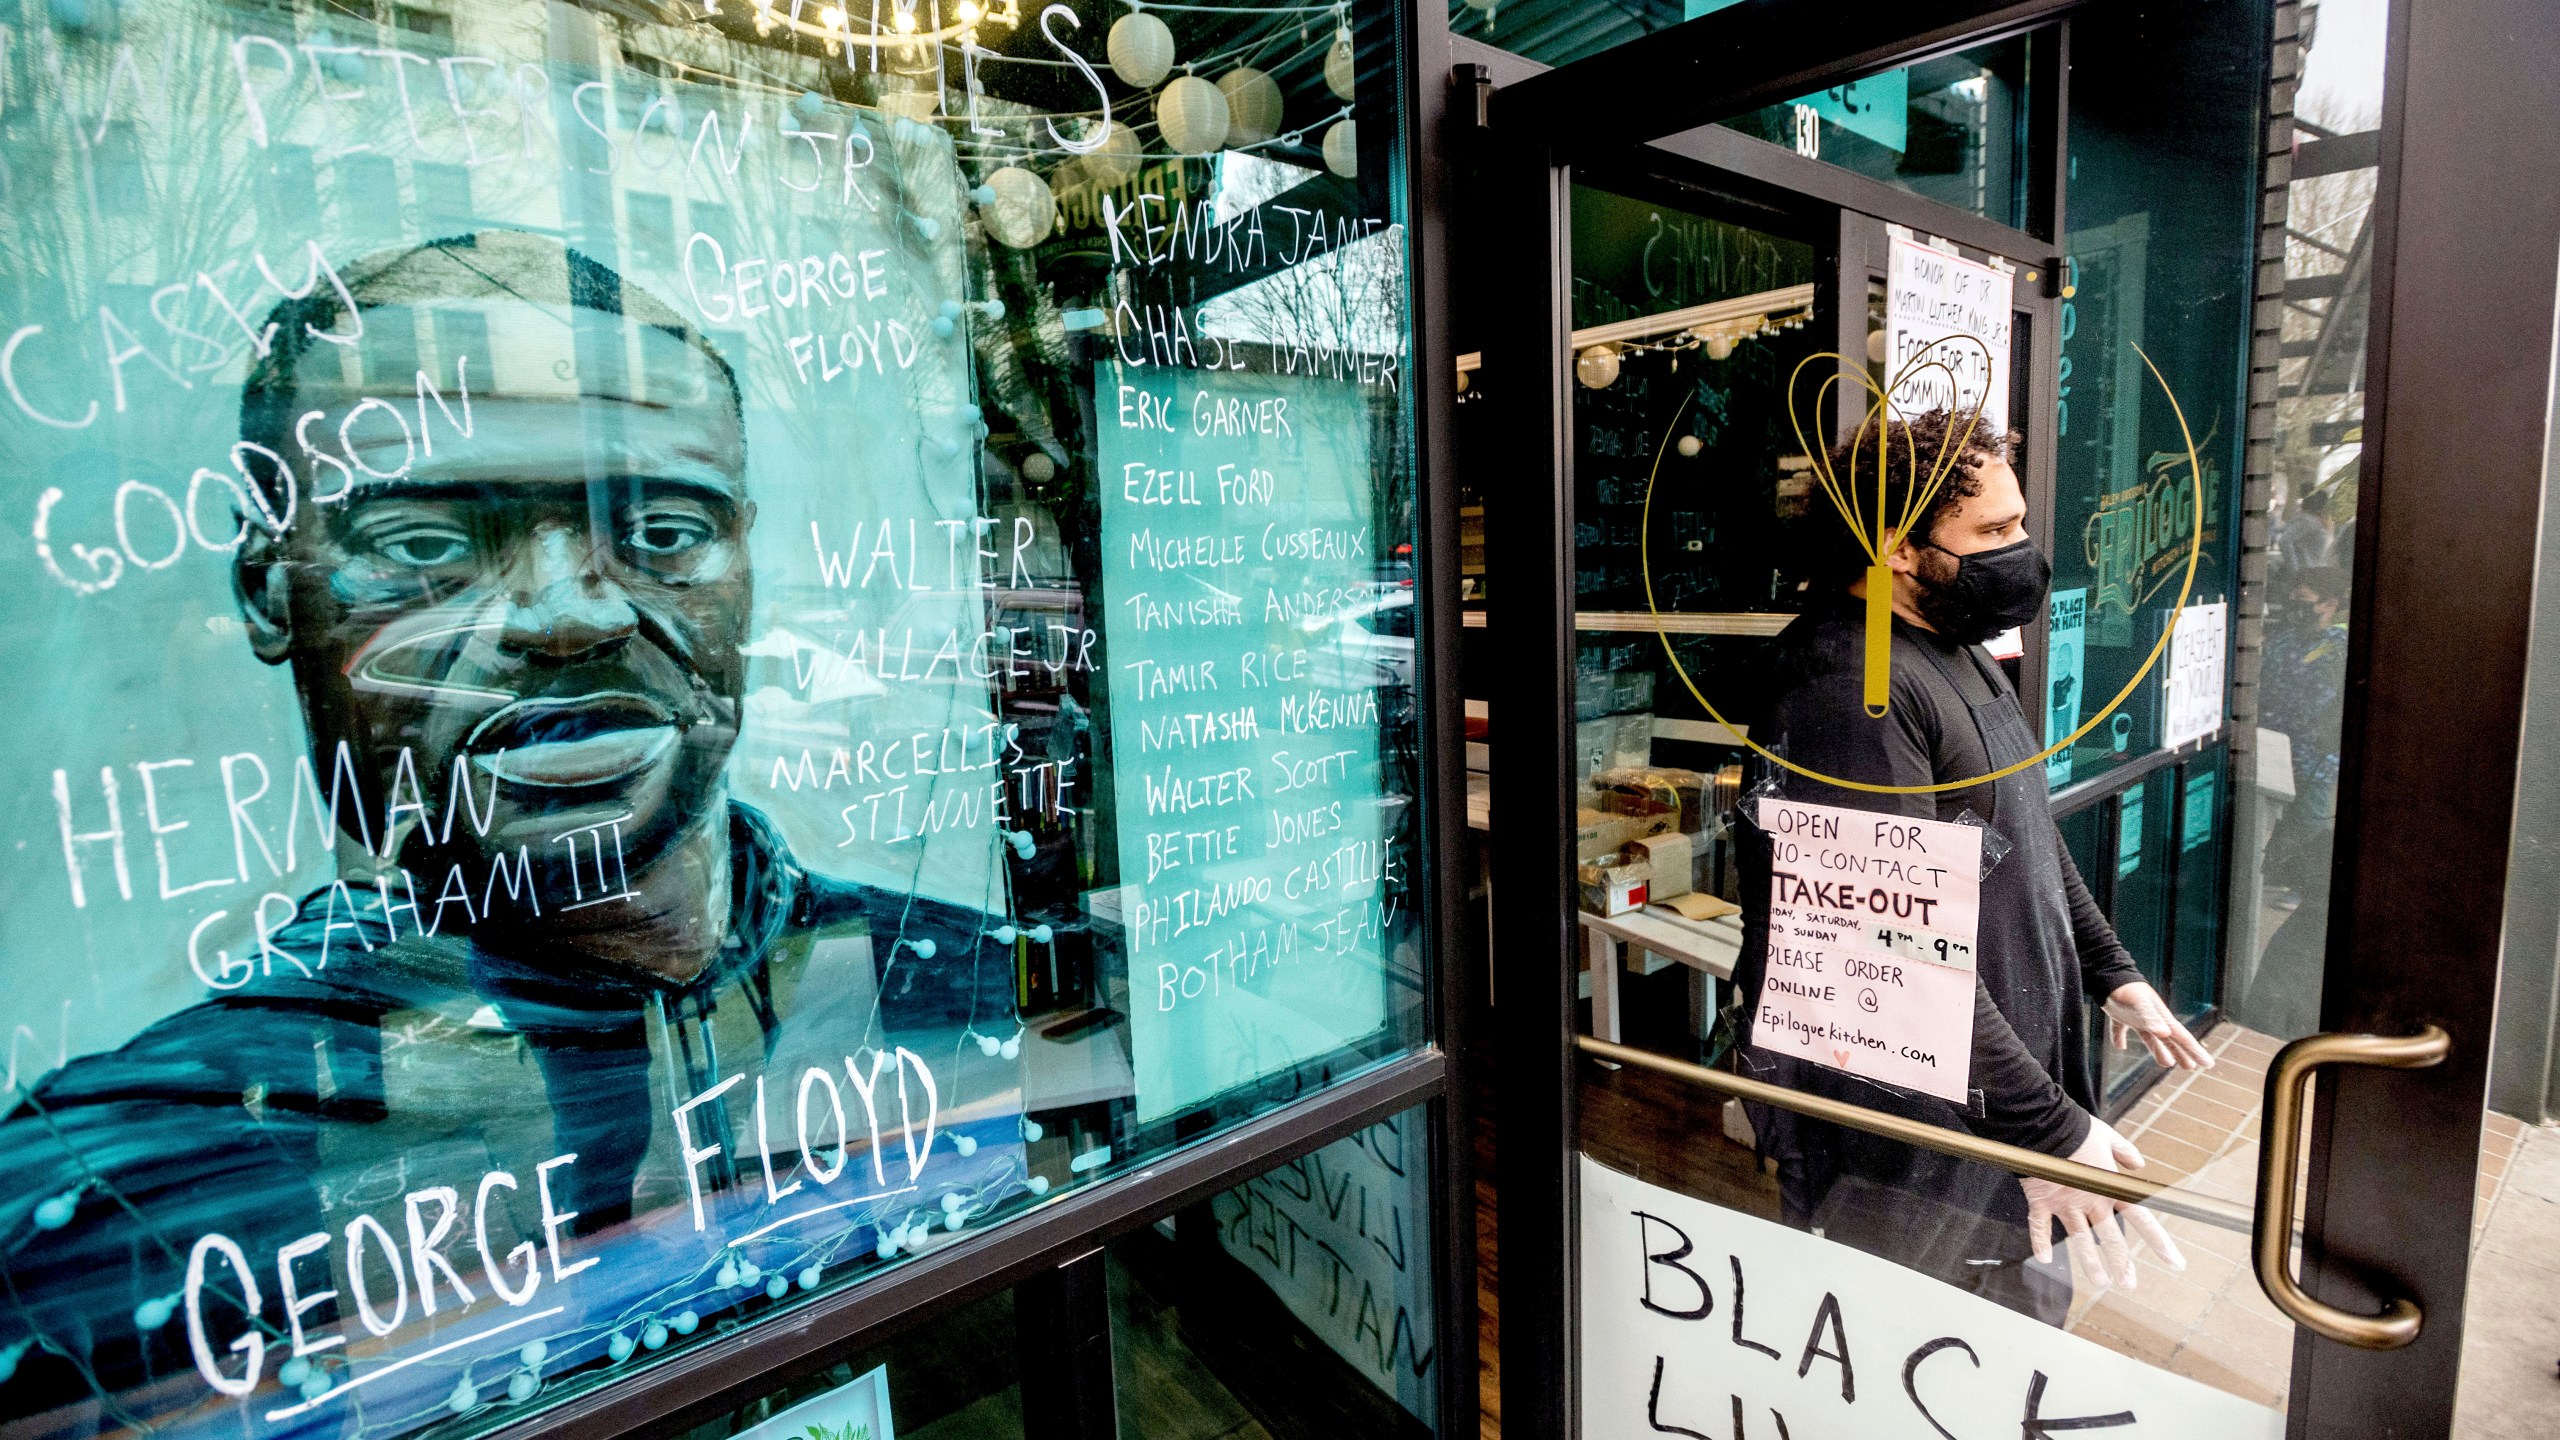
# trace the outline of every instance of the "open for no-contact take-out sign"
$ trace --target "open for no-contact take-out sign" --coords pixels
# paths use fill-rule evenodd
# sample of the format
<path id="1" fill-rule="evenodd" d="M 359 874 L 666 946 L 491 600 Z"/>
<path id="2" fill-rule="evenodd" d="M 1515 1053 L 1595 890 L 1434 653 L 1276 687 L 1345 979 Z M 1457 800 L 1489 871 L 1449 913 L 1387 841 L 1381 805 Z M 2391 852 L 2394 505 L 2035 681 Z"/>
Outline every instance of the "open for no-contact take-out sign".
<path id="1" fill-rule="evenodd" d="M 1969 1073 L 1983 831 L 1979 827 L 1815 804 L 1762 799 L 1756 813 L 1771 842 L 1772 870 L 1767 963 L 1751 1026 L 1751 1041 L 1760 1048 L 1953 1101 L 1964 1099 Z"/>

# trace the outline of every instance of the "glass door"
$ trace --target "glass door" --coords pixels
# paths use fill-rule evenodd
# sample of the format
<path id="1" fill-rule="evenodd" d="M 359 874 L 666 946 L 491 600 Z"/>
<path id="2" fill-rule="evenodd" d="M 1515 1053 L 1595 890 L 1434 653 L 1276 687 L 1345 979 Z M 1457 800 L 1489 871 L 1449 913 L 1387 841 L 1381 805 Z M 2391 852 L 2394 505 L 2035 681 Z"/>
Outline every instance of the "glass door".
<path id="1" fill-rule="evenodd" d="M 1469 378 L 1498 418 L 1498 455 L 1554 496 L 1486 510 L 1487 626 L 1506 658 L 1489 694 L 1493 847 L 1500 1251 L 1568 1254 L 1556 1274 L 1504 1267 L 1502 1413 L 1537 1433 L 1960 1436 L 2097 1430 L 2207 1437 L 2440 1432 L 2449 1420 L 2468 1206 L 2413 1215 L 2397 1197 L 2471 1190 L 2495 937 L 2429 944 L 2444 995 L 2420 1002 L 2367 936 L 2335 939 L 2306 1004 L 2329 1033 L 2269 1033 L 2227 1014 L 2246 976 L 2224 976 L 2222 855 L 2265 838 L 2233 829 L 2243 742 L 2230 667 L 2255 646 L 2250 348 L 2268 13 L 2234 16 L 2228 34 L 2171 33 L 2166 5 L 1969 33 L 1861 14 L 1817 42 L 1748 5 L 1493 90 L 1487 164 L 1533 285 Z M 1996 215 L 1873 176 L 1895 112 L 1954 129 L 1960 158 L 2007 147 L 2026 198 Z M 2124 77 L 2146 68 L 2241 98 L 2228 133 L 2145 129 Z M 2339 750 L 2338 905 L 2389 925 L 2352 881 L 2361 837 L 2352 791 L 2397 732 L 2359 730 L 2352 705 Z M 2419 625 L 2442 598 L 2398 535 L 2362 543 L 2384 558 L 2353 615 Z M 2028 53 L 1998 105 L 1938 109 L 1944 58 L 2015 39 Z M 2494 707 L 2515 692 L 2521 639 L 2490 626 L 2479 679 Z M 2382 716 L 2425 666 L 2357 652 Z M 1820 154 L 1839 110 L 1865 128 L 1854 166 Z M 2336 1245 L 2349 1213 L 2380 1210 L 2395 1227 Z M 1703 68 L 1706 56 L 1765 56 L 1769 79 Z M 2366 515 L 2393 472 L 2368 433 Z M 1601 94 L 1632 95 L 1603 121 L 1558 121 Z M 2503 834 L 2433 841 L 2504 863 Z M 2513 729 L 2474 760 L 2513 781 Z M 1775 106 L 1812 138 L 1782 147 L 1762 132 Z M 2396 1094 L 2434 1118 L 2422 1133 L 2377 1100 Z"/>
<path id="2" fill-rule="evenodd" d="M 1584 1349 L 1583 1418 L 1599 1434 L 1625 1396 L 1648 1424 L 1722 1429 L 1737 1396 L 1752 1427 L 1860 1418 L 1854 1354 L 1880 1332 L 1904 1363 L 1936 1339 L 2008 1350 L 2202 1436 L 2274 1434 L 2293 1329 L 2246 1265 L 2256 1093 L 2270 1049 L 2233 1024 L 2199 1039 L 2155 980 L 2169 957 L 2165 922 L 2115 932 L 2101 897 L 2136 922 L 2176 913 L 2137 849 L 2109 849 L 2086 881 L 2052 815 L 2052 761 L 2127 712 L 2121 696 L 2052 706 L 2055 624 L 2035 578 L 2054 567 L 2055 417 L 2027 396 L 2056 308 L 2035 260 L 1996 254 L 1855 210 L 1583 169 L 1574 187 L 1577 920 L 1596 1062 L 1578 1071 L 1583 1314 L 1600 1342 Z M 2146 1209 L 1905 1137 L 1914 1123 L 2173 1186 Z M 1715 1325 L 1708 1355 L 1683 1341 L 1761 1267 L 1769 1333 Z M 1901 1401 L 1909 1416 L 1996 1409 L 1978 1376 L 1936 1394 L 1924 1363 Z M 1884 715 L 1874 714 L 1868 606 L 1877 549 L 1885 550 Z M 2214 604 L 2228 598 L 2192 515 L 2182 532 Z M 1986 562 L 2018 566 L 2004 614 Z M 1789 1107 L 1808 1099 L 1865 1112 L 1843 1118 Z M 2056 1390 L 2039 1415 L 2088 1414 Z M 2140 797 L 2110 812 L 2144 835 Z M 2134 676 L 2147 713 L 2162 691 Z"/>

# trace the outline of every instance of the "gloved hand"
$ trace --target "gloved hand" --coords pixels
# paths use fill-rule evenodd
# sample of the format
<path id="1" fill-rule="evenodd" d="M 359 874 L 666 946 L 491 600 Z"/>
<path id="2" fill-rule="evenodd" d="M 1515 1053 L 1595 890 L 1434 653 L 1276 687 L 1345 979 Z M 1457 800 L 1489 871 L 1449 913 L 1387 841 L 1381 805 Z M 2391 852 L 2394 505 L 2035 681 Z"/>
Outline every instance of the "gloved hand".
<path id="1" fill-rule="evenodd" d="M 2164 1068 L 2198 1070 L 2212 1069 L 2216 1062 L 2175 1016 L 2152 985 L 2138 981 L 2121 986 L 2110 995 L 2104 1005 L 2111 1041 L 2115 1049 L 2127 1049 L 2129 1035 L 2139 1034 L 2153 1059 Z"/>
<path id="2" fill-rule="evenodd" d="M 2149 1212 L 2135 1205 L 2042 1179 L 2019 1178 L 2027 1200 L 2031 1248 L 2038 1262 L 2052 1260 L 2051 1228 L 2056 1219 L 2062 1223 L 2071 1254 L 2081 1266 L 2102 1280 L 2132 1291 L 2138 1280 L 2129 1243 L 2116 1217 L 2120 1210 L 2129 1225 L 2172 1270 L 2183 1271 L 2186 1263 L 2179 1249 Z M 2107 1171 L 2136 1170 L 2145 1163 L 2137 1148 L 2094 1115 L 2087 1137 L 2068 1159 Z"/>

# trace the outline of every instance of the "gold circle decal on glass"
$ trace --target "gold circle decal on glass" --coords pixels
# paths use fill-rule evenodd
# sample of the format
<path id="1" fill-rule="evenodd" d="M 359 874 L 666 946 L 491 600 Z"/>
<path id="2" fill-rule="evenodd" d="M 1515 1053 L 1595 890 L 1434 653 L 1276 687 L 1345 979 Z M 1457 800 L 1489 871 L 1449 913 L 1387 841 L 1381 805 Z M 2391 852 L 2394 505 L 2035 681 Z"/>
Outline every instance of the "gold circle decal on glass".
<path id="1" fill-rule="evenodd" d="M 2195 502 L 2190 548 L 2179 596 L 2170 613 L 2170 620 L 2134 675 L 2104 706 L 2070 733 L 2027 758 L 1982 775 L 1920 785 L 1884 785 L 1832 776 L 1789 761 L 1742 733 L 1708 701 L 1674 650 L 1669 633 L 1658 628 L 1656 634 L 1675 673 L 1706 714 L 1756 755 L 1785 770 L 1839 789 L 1872 794 L 1936 794 L 1992 782 L 2041 764 L 2111 719 L 2144 681 L 2167 649 L 2190 595 L 2200 560 L 2205 511 L 2200 461 L 2190 427 L 2175 394 L 2147 354 L 2138 344 L 2132 347 L 2171 406 L 2187 453 Z M 1691 397 L 1685 396 L 1656 447 L 1647 482 L 1639 535 L 1640 563 L 1648 613 L 1660 618 L 1650 561 L 1650 516 L 1662 460 Z M 1870 408 L 1868 422 L 1893 413 L 1889 399 L 1859 370 L 1858 381 L 1879 398 Z M 1895 378 L 1895 389 L 1922 364 L 1944 367 L 1944 361 L 1927 361 L 1925 352 Z M 1829 352 L 1809 357 L 1804 365 L 1830 359 L 1846 369 L 1852 368 L 1844 356 Z M 1816 390 L 1815 414 L 1838 378 L 1835 374 Z M 1892 547 L 1871 545 L 1869 554 L 1879 565 Z M 1852 441 L 1853 455 L 1868 427 L 1864 422 Z M 1847 502 L 1852 515 L 1864 516 L 1855 496 Z M 1879 465 L 1879 513 L 1883 498 L 1883 465 Z M 1817 456 L 1816 465 L 1827 477 L 1827 461 Z M 1905 519 L 1926 505 L 1906 507 Z M 1928 487 L 1933 490 L 1939 476 L 1931 476 Z M 1961 443 L 1949 447 L 1960 456 Z M 1861 544 L 1869 540 L 1860 526 Z M 1896 547 L 1902 539 L 1898 534 L 1891 537 Z M 1879 445 L 1886 432 L 1879 427 Z M 1790 411 L 1793 416 L 1791 376 Z"/>

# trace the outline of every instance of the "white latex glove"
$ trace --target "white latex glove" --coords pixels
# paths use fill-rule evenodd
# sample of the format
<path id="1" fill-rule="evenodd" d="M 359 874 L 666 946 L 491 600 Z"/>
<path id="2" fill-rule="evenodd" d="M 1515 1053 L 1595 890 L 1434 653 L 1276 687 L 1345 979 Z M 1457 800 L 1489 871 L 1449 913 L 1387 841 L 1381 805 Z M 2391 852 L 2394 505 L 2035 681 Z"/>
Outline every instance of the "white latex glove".
<path id="1" fill-rule="evenodd" d="M 2138 981 L 2121 986 L 2110 995 L 2104 1005 L 2111 1042 L 2117 1050 L 2127 1049 L 2129 1035 L 2139 1035 L 2155 1062 L 2168 1069 L 2207 1070 L 2217 1063 L 2175 1016 L 2152 985 Z"/>
<path id="2" fill-rule="evenodd" d="M 2129 1243 L 2116 1217 L 2120 1210 L 2129 1225 L 2173 1271 L 2187 1268 L 2182 1253 L 2150 1213 L 2136 1205 L 2041 1179 L 2020 1177 L 2028 1204 L 2031 1247 L 2037 1261 L 2052 1261 L 2051 1226 L 2056 1219 L 2062 1223 L 2071 1255 L 2090 1273 L 2129 1291 L 2137 1288 L 2137 1276 Z M 2093 1115 L 2088 1135 L 2068 1159 L 2099 1169 L 2118 1172 L 2142 1168 L 2145 1161 L 2135 1146 Z"/>

